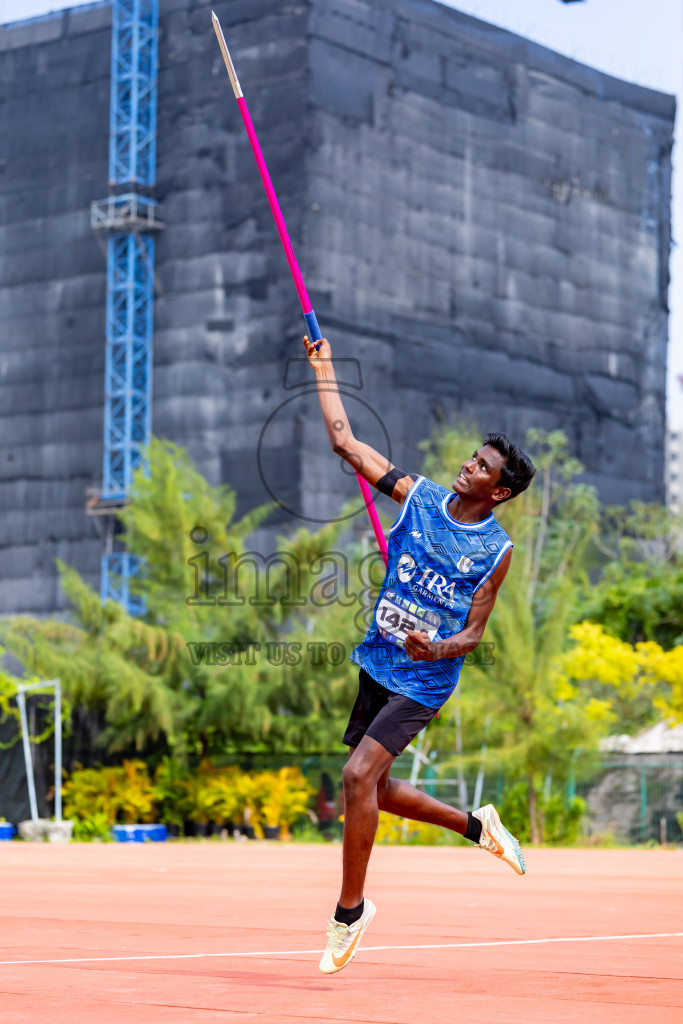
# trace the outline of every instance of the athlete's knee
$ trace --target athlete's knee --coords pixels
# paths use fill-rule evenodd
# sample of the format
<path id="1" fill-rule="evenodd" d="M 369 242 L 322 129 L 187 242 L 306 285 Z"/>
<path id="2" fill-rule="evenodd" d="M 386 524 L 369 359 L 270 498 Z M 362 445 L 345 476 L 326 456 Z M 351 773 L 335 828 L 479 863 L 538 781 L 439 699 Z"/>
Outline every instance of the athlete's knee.
<path id="1" fill-rule="evenodd" d="M 342 772 L 342 777 L 344 789 L 345 799 L 358 795 L 364 794 L 372 789 L 374 785 L 372 777 L 367 768 L 359 759 L 355 760 L 352 757 L 344 766 Z"/>

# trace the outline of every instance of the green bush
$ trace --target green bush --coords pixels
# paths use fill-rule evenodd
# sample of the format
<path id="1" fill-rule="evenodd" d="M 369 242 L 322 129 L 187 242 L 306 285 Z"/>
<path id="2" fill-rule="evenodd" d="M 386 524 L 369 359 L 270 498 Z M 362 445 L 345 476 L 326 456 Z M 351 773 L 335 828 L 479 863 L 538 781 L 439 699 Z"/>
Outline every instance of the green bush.
<path id="1" fill-rule="evenodd" d="M 177 827 L 183 829 L 184 820 L 183 807 L 186 789 L 186 784 L 189 778 L 189 771 L 172 757 L 164 756 L 155 771 L 155 788 L 158 807 L 158 822 Z"/>
<path id="2" fill-rule="evenodd" d="M 295 767 L 283 767 L 278 772 L 263 773 L 257 777 L 261 784 L 261 788 L 259 792 L 260 814 L 265 825 L 273 827 L 280 827 L 283 838 L 289 838 L 292 825 L 305 815 L 310 801 L 315 794 L 315 790 L 307 781 L 300 769 Z"/>
<path id="3" fill-rule="evenodd" d="M 578 841 L 582 835 L 584 818 L 588 809 L 584 799 L 575 796 L 568 802 L 562 792 L 554 790 L 546 796 L 542 791 L 537 796 L 543 823 L 543 836 L 546 843 L 560 845 L 569 845 Z M 506 788 L 502 800 L 498 809 L 506 827 L 522 843 L 530 842 L 529 799 L 528 783 L 520 782 Z"/>
<path id="4" fill-rule="evenodd" d="M 586 815 L 587 807 L 585 800 L 575 795 L 568 803 L 561 793 L 551 793 L 547 800 L 542 801 L 542 810 L 544 822 L 544 838 L 546 843 L 561 845 L 570 845 L 576 842 L 581 838 L 583 831 L 583 821 Z"/>
<path id="5" fill-rule="evenodd" d="M 73 832 L 73 840 L 83 842 L 108 842 L 113 841 L 110 824 L 105 813 L 99 812 L 89 817 L 79 818 L 75 820 Z"/>
<path id="6" fill-rule="evenodd" d="M 381 845 L 444 846 L 471 845 L 468 841 L 458 834 L 436 825 L 403 818 L 380 810 L 376 842 Z"/>
<path id="7" fill-rule="evenodd" d="M 324 844 L 330 840 L 326 837 L 308 816 L 301 818 L 297 824 L 292 828 L 291 837 L 293 842 Z"/>
<path id="8" fill-rule="evenodd" d="M 122 766 L 76 769 L 62 787 L 65 817 L 80 822 L 90 819 L 94 821 L 99 814 L 109 826 L 119 822 L 127 824 L 154 822 L 156 816 L 157 796 L 146 766 L 143 761 L 124 761 Z"/>
<path id="9" fill-rule="evenodd" d="M 306 813 L 315 791 L 298 767 L 284 767 L 275 772 L 244 773 L 237 766 L 218 768 L 208 759 L 203 759 L 193 774 L 173 759 L 167 757 L 158 765 L 153 782 L 143 761 L 124 761 L 121 766 L 76 769 L 63 786 L 65 816 L 75 821 L 74 838 L 87 841 L 103 837 L 111 825 L 159 822 L 182 827 L 185 820 L 206 824 L 251 824 L 258 838 L 263 838 L 263 825 L 279 826 L 283 837 L 289 838 L 291 829 Z"/>

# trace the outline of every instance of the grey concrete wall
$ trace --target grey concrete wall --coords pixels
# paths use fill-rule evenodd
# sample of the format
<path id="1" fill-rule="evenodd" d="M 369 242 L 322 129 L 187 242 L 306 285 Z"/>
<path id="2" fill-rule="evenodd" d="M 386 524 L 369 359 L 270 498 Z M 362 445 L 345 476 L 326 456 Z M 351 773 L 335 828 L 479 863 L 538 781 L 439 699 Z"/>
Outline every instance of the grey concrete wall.
<path id="1" fill-rule="evenodd" d="M 256 440 L 273 407 L 272 394 L 280 391 L 284 363 L 298 315 L 297 299 L 241 118 L 211 24 L 209 3 L 174 2 L 161 4 L 157 195 L 167 227 L 158 240 L 157 269 L 161 292 L 156 304 L 153 432 L 184 444 L 213 484 L 228 480 L 239 489 L 239 512 L 269 500 L 257 473 Z M 267 0 L 235 0 L 214 5 L 229 44 L 293 241 L 299 237 L 305 185 L 303 136 L 306 123 L 306 31 L 309 13 L 307 5 L 283 5 Z M 297 456 L 293 443 L 294 416 L 288 415 L 283 429 L 263 447 L 268 473 L 284 484 L 276 490 L 293 496 L 297 488 Z"/>
<path id="2" fill-rule="evenodd" d="M 0 612 L 49 612 L 60 605 L 54 561 L 57 556 L 76 566 L 99 586 L 100 541 L 84 510 L 85 490 L 101 477 L 103 416 L 106 261 L 90 227 L 89 202 L 106 194 L 108 160 L 110 9 L 109 5 L 76 13 L 70 12 L 0 30 Z"/>
<path id="3" fill-rule="evenodd" d="M 286 5 L 273 0 L 225 0 L 213 5 L 221 19 L 318 317 L 340 358 L 351 417 L 359 433 L 411 469 L 417 462 L 416 442 L 431 433 L 439 412 L 472 416 L 485 429 L 500 427 L 521 438 L 529 426 L 562 427 L 606 500 L 662 498 L 672 99 L 609 78 L 428 0 L 316 0 Z M 106 263 L 89 226 L 89 202 L 107 193 L 110 11 L 105 3 L 0 30 L 0 613 L 61 609 L 52 561 L 57 554 L 98 582 L 100 540 L 84 512 L 85 489 L 101 479 Z M 290 510 L 272 518 L 276 527 L 333 516 L 358 487 L 328 449 L 306 367 L 296 363 L 304 323 L 211 26 L 209 0 L 161 0 L 157 188 L 166 230 L 157 238 L 153 402 L 153 430 L 187 447 L 208 479 L 238 487 L 240 512 L 275 496 Z"/>
<path id="4" fill-rule="evenodd" d="M 673 99 L 609 78 L 511 34 L 425 0 L 334 0 L 313 5 L 309 52 L 314 140 L 309 155 L 310 204 L 305 248 L 321 321 L 368 365 L 371 399 L 388 424 L 406 466 L 416 464 L 415 442 L 433 431 L 437 409 L 474 419 L 484 429 L 505 429 L 522 441 L 528 427 L 564 428 L 591 481 L 607 501 L 662 500 L 670 190 Z"/>

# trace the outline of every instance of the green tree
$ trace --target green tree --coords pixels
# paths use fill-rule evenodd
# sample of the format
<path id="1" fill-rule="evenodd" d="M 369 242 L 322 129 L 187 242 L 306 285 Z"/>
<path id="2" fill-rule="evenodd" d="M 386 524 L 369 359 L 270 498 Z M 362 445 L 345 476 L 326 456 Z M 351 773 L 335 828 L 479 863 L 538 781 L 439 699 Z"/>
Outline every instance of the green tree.
<path id="1" fill-rule="evenodd" d="M 141 749 L 148 740 L 156 740 L 163 734 L 172 742 L 186 709 L 186 698 L 180 685 L 179 654 L 182 647 L 181 639 L 165 630 L 129 616 L 120 605 L 110 601 L 103 605 L 95 592 L 87 586 L 75 570 L 59 563 L 62 587 L 73 606 L 74 623 L 21 616 L 4 621 L 2 627 L 7 646 L 37 678 L 61 678 L 66 722 L 77 706 L 89 710 L 88 726 L 101 745 L 113 751 L 124 750 L 133 745 Z"/>
<path id="2" fill-rule="evenodd" d="M 224 671 L 207 670 L 209 682 L 199 721 L 224 733 L 232 732 L 231 747 L 274 752 L 328 751 L 339 744 L 357 680 L 357 672 L 347 656 L 362 637 L 357 617 L 361 595 L 357 564 L 353 553 L 338 550 L 339 524 L 333 524 L 313 533 L 303 529 L 278 541 L 277 553 L 288 556 L 281 572 L 275 572 L 269 593 L 275 603 L 264 610 L 272 619 L 272 630 L 262 638 L 260 649 L 254 653 L 251 665 L 245 656 Z M 295 567 L 289 574 L 285 566 Z"/>
<path id="3" fill-rule="evenodd" d="M 629 508 L 613 507 L 605 509 L 602 519 L 600 544 L 604 565 L 600 575 L 584 593 L 580 617 L 602 624 L 608 632 L 630 644 L 642 641 L 653 641 L 668 649 L 683 641 L 683 562 L 680 551 L 680 539 L 683 534 L 683 523 L 680 516 L 663 506 L 634 502 Z"/>
<path id="4" fill-rule="evenodd" d="M 578 687 L 581 691 L 609 703 L 613 729 L 618 732 L 631 734 L 659 720 L 662 716 L 676 720 L 683 720 L 683 644 L 666 651 L 652 640 L 631 645 L 607 633 L 601 625 L 587 621 L 571 626 L 570 635 L 574 644 L 563 656 L 560 663 L 563 684 L 573 690 Z"/>
<path id="5" fill-rule="evenodd" d="M 10 674 L 0 668 L 0 726 L 11 719 L 16 721 L 18 728 L 19 722 L 19 712 L 15 699 L 17 691 L 17 680 Z M 16 735 L 5 742 L 0 741 L 0 750 L 13 746 L 19 739 L 18 729 Z M 0 647 L 0 660 L 5 652 Z"/>
<path id="6" fill-rule="evenodd" d="M 147 468 L 135 474 L 128 507 L 122 512 L 128 549 L 143 560 L 144 569 L 135 585 L 147 608 L 144 617 L 134 619 L 116 602 L 103 602 L 73 569 L 59 563 L 62 584 L 72 606 L 71 622 L 20 617 L 1 623 L 7 645 L 32 673 L 62 679 L 66 712 L 88 732 L 84 761 L 93 760 L 96 748 L 114 752 L 171 750 L 181 759 L 235 751 L 328 750 L 338 739 L 353 687 L 353 669 L 346 657 L 360 636 L 356 617 L 361 588 L 354 584 L 357 559 L 337 550 L 341 526 L 336 524 L 311 534 L 307 529 L 279 539 L 276 552 L 265 554 L 248 550 L 246 541 L 270 510 L 267 505 L 235 520 L 236 494 L 229 486 L 212 487 L 198 472 L 185 452 L 173 444 L 153 440 L 147 454 Z M 308 647 L 313 643 L 336 646 L 333 660 Z"/>

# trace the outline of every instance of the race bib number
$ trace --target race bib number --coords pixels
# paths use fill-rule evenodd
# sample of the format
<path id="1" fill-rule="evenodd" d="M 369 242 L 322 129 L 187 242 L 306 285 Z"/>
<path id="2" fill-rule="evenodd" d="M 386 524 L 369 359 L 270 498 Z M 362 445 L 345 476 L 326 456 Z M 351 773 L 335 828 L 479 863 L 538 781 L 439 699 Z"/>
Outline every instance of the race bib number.
<path id="1" fill-rule="evenodd" d="M 441 621 L 440 616 L 434 612 L 423 608 L 416 603 L 408 600 L 392 590 L 387 590 L 378 605 L 375 618 L 379 632 L 388 641 L 400 647 L 404 646 L 406 636 L 409 631 L 423 631 L 428 633 L 429 639 L 433 641 Z"/>

